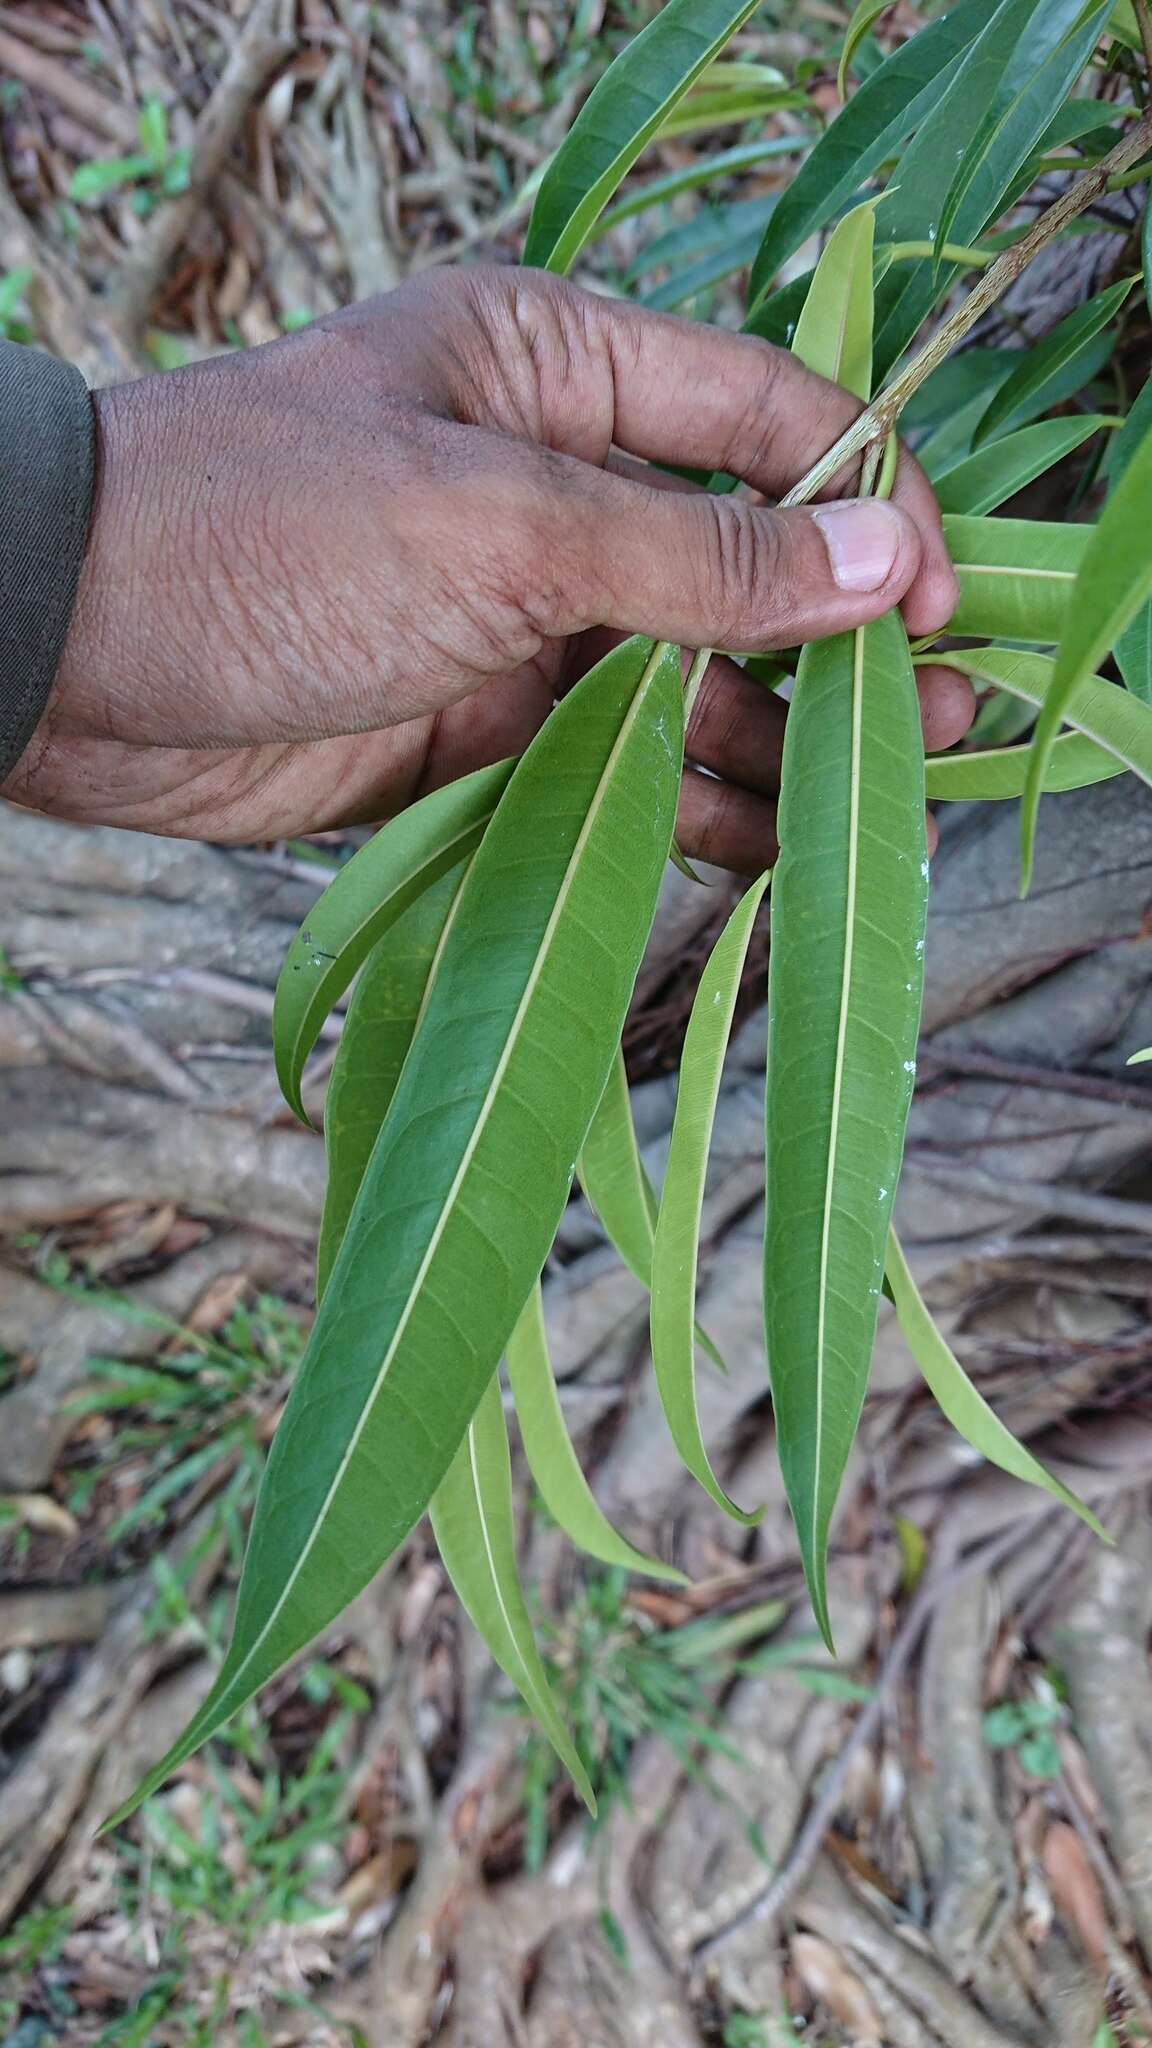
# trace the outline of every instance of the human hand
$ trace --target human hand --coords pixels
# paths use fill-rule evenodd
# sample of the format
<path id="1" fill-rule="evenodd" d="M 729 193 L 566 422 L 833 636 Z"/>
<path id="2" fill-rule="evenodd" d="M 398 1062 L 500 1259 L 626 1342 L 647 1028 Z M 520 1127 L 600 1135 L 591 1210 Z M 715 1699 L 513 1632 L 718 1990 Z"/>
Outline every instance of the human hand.
<path id="1" fill-rule="evenodd" d="M 904 453 L 891 506 L 859 501 L 784 512 L 677 488 L 642 462 L 664 460 L 732 471 L 769 498 L 783 494 L 859 410 L 854 399 L 767 344 L 589 294 L 541 273 L 482 268 L 430 274 L 271 345 L 97 393 L 98 467 L 92 526 L 72 625 L 48 711 L 4 794 L 74 819 L 219 840 L 266 838 L 392 815 L 429 788 L 524 748 L 556 698 L 590 663 L 607 630 L 748 650 L 788 646 L 859 624 L 899 603 L 915 636 L 942 628 L 956 593 L 931 486 Z M 772 860 L 784 705 L 728 660 L 712 662 L 692 719 L 678 833 L 686 852 L 750 872 Z M 954 743 L 971 720 L 971 686 L 945 669 L 921 682 L 924 723 L 933 747 Z"/>

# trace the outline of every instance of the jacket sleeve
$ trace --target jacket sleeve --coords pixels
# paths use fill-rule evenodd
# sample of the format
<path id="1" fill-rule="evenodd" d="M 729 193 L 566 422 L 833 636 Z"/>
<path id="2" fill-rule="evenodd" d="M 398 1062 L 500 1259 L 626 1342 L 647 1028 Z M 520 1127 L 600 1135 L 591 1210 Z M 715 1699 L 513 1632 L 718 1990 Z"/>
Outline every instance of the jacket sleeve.
<path id="1" fill-rule="evenodd" d="M 95 430 L 89 392 L 78 370 L 38 349 L 0 340 L 0 782 L 19 759 L 43 713 L 60 659 L 74 603 L 86 539 L 92 494 Z"/>

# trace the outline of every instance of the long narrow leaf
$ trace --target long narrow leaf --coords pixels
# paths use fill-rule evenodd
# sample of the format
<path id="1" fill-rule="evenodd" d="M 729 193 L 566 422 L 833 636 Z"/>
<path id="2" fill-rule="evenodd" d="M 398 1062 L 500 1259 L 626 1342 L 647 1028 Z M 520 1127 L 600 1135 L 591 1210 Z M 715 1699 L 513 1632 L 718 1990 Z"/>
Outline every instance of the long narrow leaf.
<path id="1" fill-rule="evenodd" d="M 1040 343 L 1021 352 L 1020 365 L 996 391 L 974 434 L 975 448 L 1018 423 L 1034 396 L 1045 391 L 1085 346 L 1093 341 L 1121 310 L 1136 281 L 1129 277 L 1118 282 L 1082 305 L 1062 321 Z"/>
<path id="2" fill-rule="evenodd" d="M 514 1684 L 544 1730 L 590 1811 L 595 1813 L 596 1802 L 588 1776 L 560 1716 L 535 1640 L 518 1573 L 508 1440 L 498 1382 L 493 1378 L 483 1393 L 464 1438 L 431 1504 L 431 1521 L 441 1555 L 459 1597 L 494 1658 Z"/>
<path id="3" fill-rule="evenodd" d="M 277 1076 L 285 1099 L 303 1121 L 307 1121 L 300 1094 L 303 1069 L 324 1021 L 380 937 L 424 891 L 476 848 L 516 765 L 510 760 L 478 771 L 429 795 L 383 827 L 334 877 L 289 946 L 277 985 L 273 1017 L 273 1037 Z"/>
<path id="4" fill-rule="evenodd" d="M 731 177 L 773 158 L 802 154 L 807 146 L 805 138 L 797 136 L 776 136 L 732 147 L 707 157 L 699 157 L 661 176 L 649 179 L 636 186 L 599 218 L 592 232 L 592 238 L 599 238 L 633 216 L 670 200 L 687 191 Z"/>
<path id="5" fill-rule="evenodd" d="M 266 1468 L 249 1541 L 230 1650 L 212 1692 L 172 1751 L 128 1804 L 135 1804 L 349 1602 L 417 1521 L 448 1469 L 548 1252 L 587 1128 L 603 1091 L 652 919 L 673 827 L 682 763 L 682 688 L 677 650 L 633 639 L 610 653 L 555 709 L 521 761 L 470 868 L 436 976 L 369 1165 Z"/>
<path id="6" fill-rule="evenodd" d="M 622 1054 L 618 1051 L 577 1164 L 578 1178 L 610 1240 L 624 1262 L 645 1287 L 651 1286 L 652 1248 L 658 1202 L 641 1159 L 632 1116 L 628 1085 Z"/>
<path id="7" fill-rule="evenodd" d="M 894 1230 L 889 1232 L 885 1274 L 902 1331 L 926 1382 L 947 1420 L 987 1460 L 1013 1476 L 1043 1489 L 1072 1510 L 1098 1535 L 1112 1541 L 1095 1516 L 1064 1483 L 1055 1478 L 1012 1434 L 971 1381 L 937 1327 L 918 1290 Z"/>
<path id="8" fill-rule="evenodd" d="M 1002 105 L 992 98 L 978 130 L 958 165 L 939 216 L 938 236 L 941 243 L 953 239 L 970 198 L 983 186 L 978 203 L 987 220 L 1000 210 L 1010 190 L 1013 175 L 1035 147 L 1047 141 L 1052 107 L 1059 104 L 1089 57 L 1107 18 L 1109 0 L 1093 8 L 1071 0 L 1072 16 L 1065 34 L 1047 53 L 1035 50 L 1031 33 L 1027 48 L 1018 51 L 1014 92 L 1005 93 Z M 1047 17 L 1058 22 L 1062 9 L 1048 5 Z"/>
<path id="9" fill-rule="evenodd" d="M 569 268 L 628 171 L 685 94 L 757 4 L 757 0 L 669 0 L 652 22 L 627 46 L 596 85 L 548 167 L 537 194 L 524 249 L 524 262 L 562 273 Z"/>
<path id="10" fill-rule="evenodd" d="M 1146 703 L 1152 704 L 1152 601 L 1145 604 L 1117 639 L 1115 649 L 1116 659 L 1128 688 Z M 1147 432 L 1152 431 L 1152 375 L 1146 379 L 1127 416 L 1122 430 L 1117 436 L 1112 448 L 1111 479 L 1113 486 L 1121 478 L 1141 444 Z M 1149 214 L 1146 209 L 1144 231 L 1147 242 Z"/>
<path id="11" fill-rule="evenodd" d="M 792 340 L 792 352 L 810 368 L 866 401 L 871 392 L 873 324 L 873 257 L 875 234 L 875 204 L 867 203 L 847 214 L 837 225 L 820 258 Z"/>
<path id="12" fill-rule="evenodd" d="M 1007 800 L 1019 797 L 1023 792 L 1030 749 L 1025 745 L 951 754 L 926 762 L 926 795 L 929 801 Z M 1045 793 L 1067 792 L 1124 774 L 1124 763 L 1079 733 L 1060 735 L 1053 748 L 1044 784 Z"/>
<path id="13" fill-rule="evenodd" d="M 959 583 L 959 602 L 947 629 L 956 636 L 1027 640 L 1055 645 L 1061 637 L 1072 600 L 1072 593 L 1094 529 L 1068 524 L 946 515 L 943 528 Z"/>
<path id="14" fill-rule="evenodd" d="M 961 0 L 959 4 L 906 41 L 878 68 L 830 125 L 795 178 L 772 217 L 753 268 L 750 289 L 750 306 L 766 295 L 779 268 L 813 232 L 835 215 L 901 140 L 927 119 L 946 92 L 965 49 L 995 11 L 996 0 Z"/>
<path id="15" fill-rule="evenodd" d="M 1082 676 L 1064 705 L 1062 719 L 1152 786 L 1152 708 L 1124 689 L 1097 675 Z M 946 660 L 976 680 L 989 683 L 1040 709 L 1050 699 L 1057 663 L 1051 656 L 1009 648 L 990 647 L 976 650 L 949 651 Z"/>
<path id="16" fill-rule="evenodd" d="M 842 100 L 846 97 L 848 75 L 855 52 L 874 23 L 891 4 L 891 0 L 857 0 L 845 34 L 837 71 L 837 88 Z"/>
<path id="17" fill-rule="evenodd" d="M 317 1253 L 316 1298 L 322 1297 L 373 1149 L 392 1098 L 415 1029 L 448 918 L 461 886 L 463 868 L 453 869 L 412 905 L 366 960 L 352 995 L 325 1096 L 324 1114 L 327 1178 Z"/>
<path id="18" fill-rule="evenodd" d="M 937 495 L 942 511 L 972 515 L 986 515 L 1075 450 L 1096 433 L 1113 424 L 1107 416 L 1083 415 L 1074 418 L 1040 422 L 984 447 L 935 478 Z"/>
<path id="19" fill-rule="evenodd" d="M 901 619 L 891 613 L 872 625 L 805 648 L 786 729 L 770 954 L 767 1113 L 768 1146 L 765 1299 L 766 1338 L 781 1463 L 817 1620 L 828 1637 L 825 1555 L 831 1516 L 863 1402 L 874 1335 L 889 1216 L 899 1172 L 912 1089 L 922 992 L 927 889 L 923 758 L 914 674 Z"/>
<path id="20" fill-rule="evenodd" d="M 658 1199 L 641 1160 L 622 1051 L 618 1053 L 577 1164 L 577 1176 L 612 1245 L 641 1284 L 651 1290 L 653 1251 Z M 727 1370 L 724 1361 L 708 1335 L 697 1326 L 696 1341 L 721 1372 Z"/>
<path id="21" fill-rule="evenodd" d="M 540 1283 L 536 1283 L 507 1347 L 508 1375 L 527 1462 L 550 1515 L 577 1547 L 609 1566 L 682 1584 L 690 1583 L 682 1572 L 636 1550 L 618 1534 L 596 1503 L 572 1445 L 552 1371 L 548 1349 Z"/>
<path id="22" fill-rule="evenodd" d="M 748 891 L 731 916 L 703 971 L 685 1037 L 668 1161 L 657 1222 L 652 1270 L 651 1343 L 654 1370 L 668 1426 L 685 1465 L 724 1510 L 743 1520 L 756 1519 L 737 1510 L 715 1476 L 702 1437 L 696 1400 L 694 1345 L 696 1277 L 707 1162 L 726 1049 L 755 916 L 770 878 L 766 874 Z"/>
<path id="23" fill-rule="evenodd" d="M 1058 104 L 1079 75 L 1096 39 L 1096 18 L 1103 19 L 1103 5 L 1085 22 L 1081 0 L 1001 0 L 995 14 L 963 54 L 946 94 L 903 154 L 879 223 L 879 240 L 897 243 L 926 238 L 938 251 L 943 240 L 970 244 L 1003 209 L 1013 177 L 1026 163 Z M 886 378 L 955 274 L 953 264 L 930 258 L 892 270 L 877 289 L 876 376 Z M 967 180 L 946 228 L 941 226 L 956 170 L 964 170 Z"/>
<path id="24" fill-rule="evenodd" d="M 1152 436 L 1150 432 L 1107 502 L 1099 524 L 1094 528 L 1078 575 L 1053 674 L 1034 734 L 1030 767 L 1021 808 L 1021 892 L 1025 893 L 1030 883 L 1037 812 L 1051 747 L 1074 692 L 1090 675 L 1152 593 L 1152 549 L 1149 545 L 1149 520 L 1152 513 Z"/>

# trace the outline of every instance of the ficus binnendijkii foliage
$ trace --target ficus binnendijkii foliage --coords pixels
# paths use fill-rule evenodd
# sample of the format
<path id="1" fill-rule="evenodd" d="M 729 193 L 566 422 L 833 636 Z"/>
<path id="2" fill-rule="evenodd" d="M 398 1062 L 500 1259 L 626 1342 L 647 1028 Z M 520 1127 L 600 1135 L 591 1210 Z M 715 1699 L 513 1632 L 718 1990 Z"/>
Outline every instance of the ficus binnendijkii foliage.
<path id="1" fill-rule="evenodd" d="M 722 277 L 747 278 L 746 325 L 873 403 L 857 438 L 866 488 L 885 489 L 898 414 L 941 493 L 960 594 L 950 655 L 989 701 L 1022 705 L 1032 742 L 955 752 L 931 759 L 925 771 L 911 649 L 898 613 L 787 658 L 794 676 L 781 777 L 779 864 L 738 905 L 705 969 L 684 1044 L 679 1095 L 662 1191 L 648 1182 L 630 1116 L 619 1042 L 672 837 L 685 741 L 681 650 L 633 638 L 608 655 L 555 709 L 520 761 L 506 762 L 427 798 L 379 832 L 339 874 L 290 949 L 275 1002 L 277 1070 L 296 1111 L 308 1053 L 357 974 L 329 1088 L 316 1324 L 266 1465 L 239 1592 L 232 1642 L 212 1692 L 127 1811 L 345 1607 L 426 1511 L 464 1605 L 589 1799 L 580 1763 L 550 1693 L 517 1572 L 501 1359 L 539 1493 L 562 1528 L 596 1557 L 635 1570 L 677 1576 L 639 1553 L 607 1521 L 588 1491 L 551 1378 L 538 1281 L 575 1176 L 652 1302 L 652 1356 L 668 1425 L 687 1465 L 722 1510 L 754 1519 L 756 1504 L 735 1506 L 713 1470 L 696 1407 L 697 1352 L 711 1347 L 695 1320 L 703 1190 L 724 1054 L 756 916 L 771 904 L 764 1265 L 766 1359 L 779 1449 L 815 1614 L 826 1631 L 828 1531 L 865 1392 L 881 1291 L 887 1289 L 925 1379 L 956 1429 L 990 1460 L 1094 1519 L 1007 1431 L 974 1388 L 932 1322 L 890 1226 L 915 1071 L 928 897 L 924 799 L 1020 799 L 1026 878 L 1041 797 L 1127 771 L 1152 782 L 1152 385 L 1117 417 L 1117 379 L 1100 376 L 1123 325 L 1143 305 L 1127 242 L 1117 248 L 1119 276 L 1026 352 L 933 341 L 942 308 L 959 339 L 1030 249 L 1069 233 L 1112 174 L 1129 184 L 1152 172 L 1136 16 L 1104 0 L 961 0 L 902 42 L 874 0 L 859 0 L 843 45 L 840 112 L 824 122 L 808 89 L 762 67 L 720 60 L 753 0 L 669 0 L 602 77 L 538 183 L 524 260 L 565 272 L 595 237 L 633 221 L 651 229 L 629 274 L 646 301 L 709 311 L 709 292 Z M 1098 519 L 1043 523 L 995 515 L 1057 461 L 1069 463 Z M 642 153 L 661 137 L 727 132 L 684 169 L 646 175 Z M 1016 256 L 1037 213 L 1016 208 L 1043 170 L 1064 169 L 1063 196 Z M 816 267 L 797 277 L 797 252 L 823 238 Z M 693 210 L 690 195 L 718 187 L 720 204 Z"/>

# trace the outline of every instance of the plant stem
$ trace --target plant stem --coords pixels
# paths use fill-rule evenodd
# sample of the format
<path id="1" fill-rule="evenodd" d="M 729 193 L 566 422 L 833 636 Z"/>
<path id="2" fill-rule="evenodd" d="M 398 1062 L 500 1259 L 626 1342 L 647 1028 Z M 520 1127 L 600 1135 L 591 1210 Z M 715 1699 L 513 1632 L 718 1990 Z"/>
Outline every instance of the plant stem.
<path id="1" fill-rule="evenodd" d="M 1152 110 L 1147 111 L 1118 145 L 1076 181 L 1036 219 L 1031 228 L 986 271 L 959 307 L 945 320 L 909 364 L 780 502 L 785 507 L 807 504 L 832 481 L 850 459 L 889 434 L 900 413 L 916 391 L 1019 276 L 1038 252 L 1104 193 L 1110 178 L 1132 166 L 1152 148 Z M 1146 0 L 1137 0 L 1137 12 L 1147 13 Z"/>
<path id="2" fill-rule="evenodd" d="M 1133 8 L 1139 32 L 1146 71 L 1149 75 L 1149 82 L 1152 86 L 1152 18 L 1149 14 L 1147 0 L 1133 0 Z"/>

